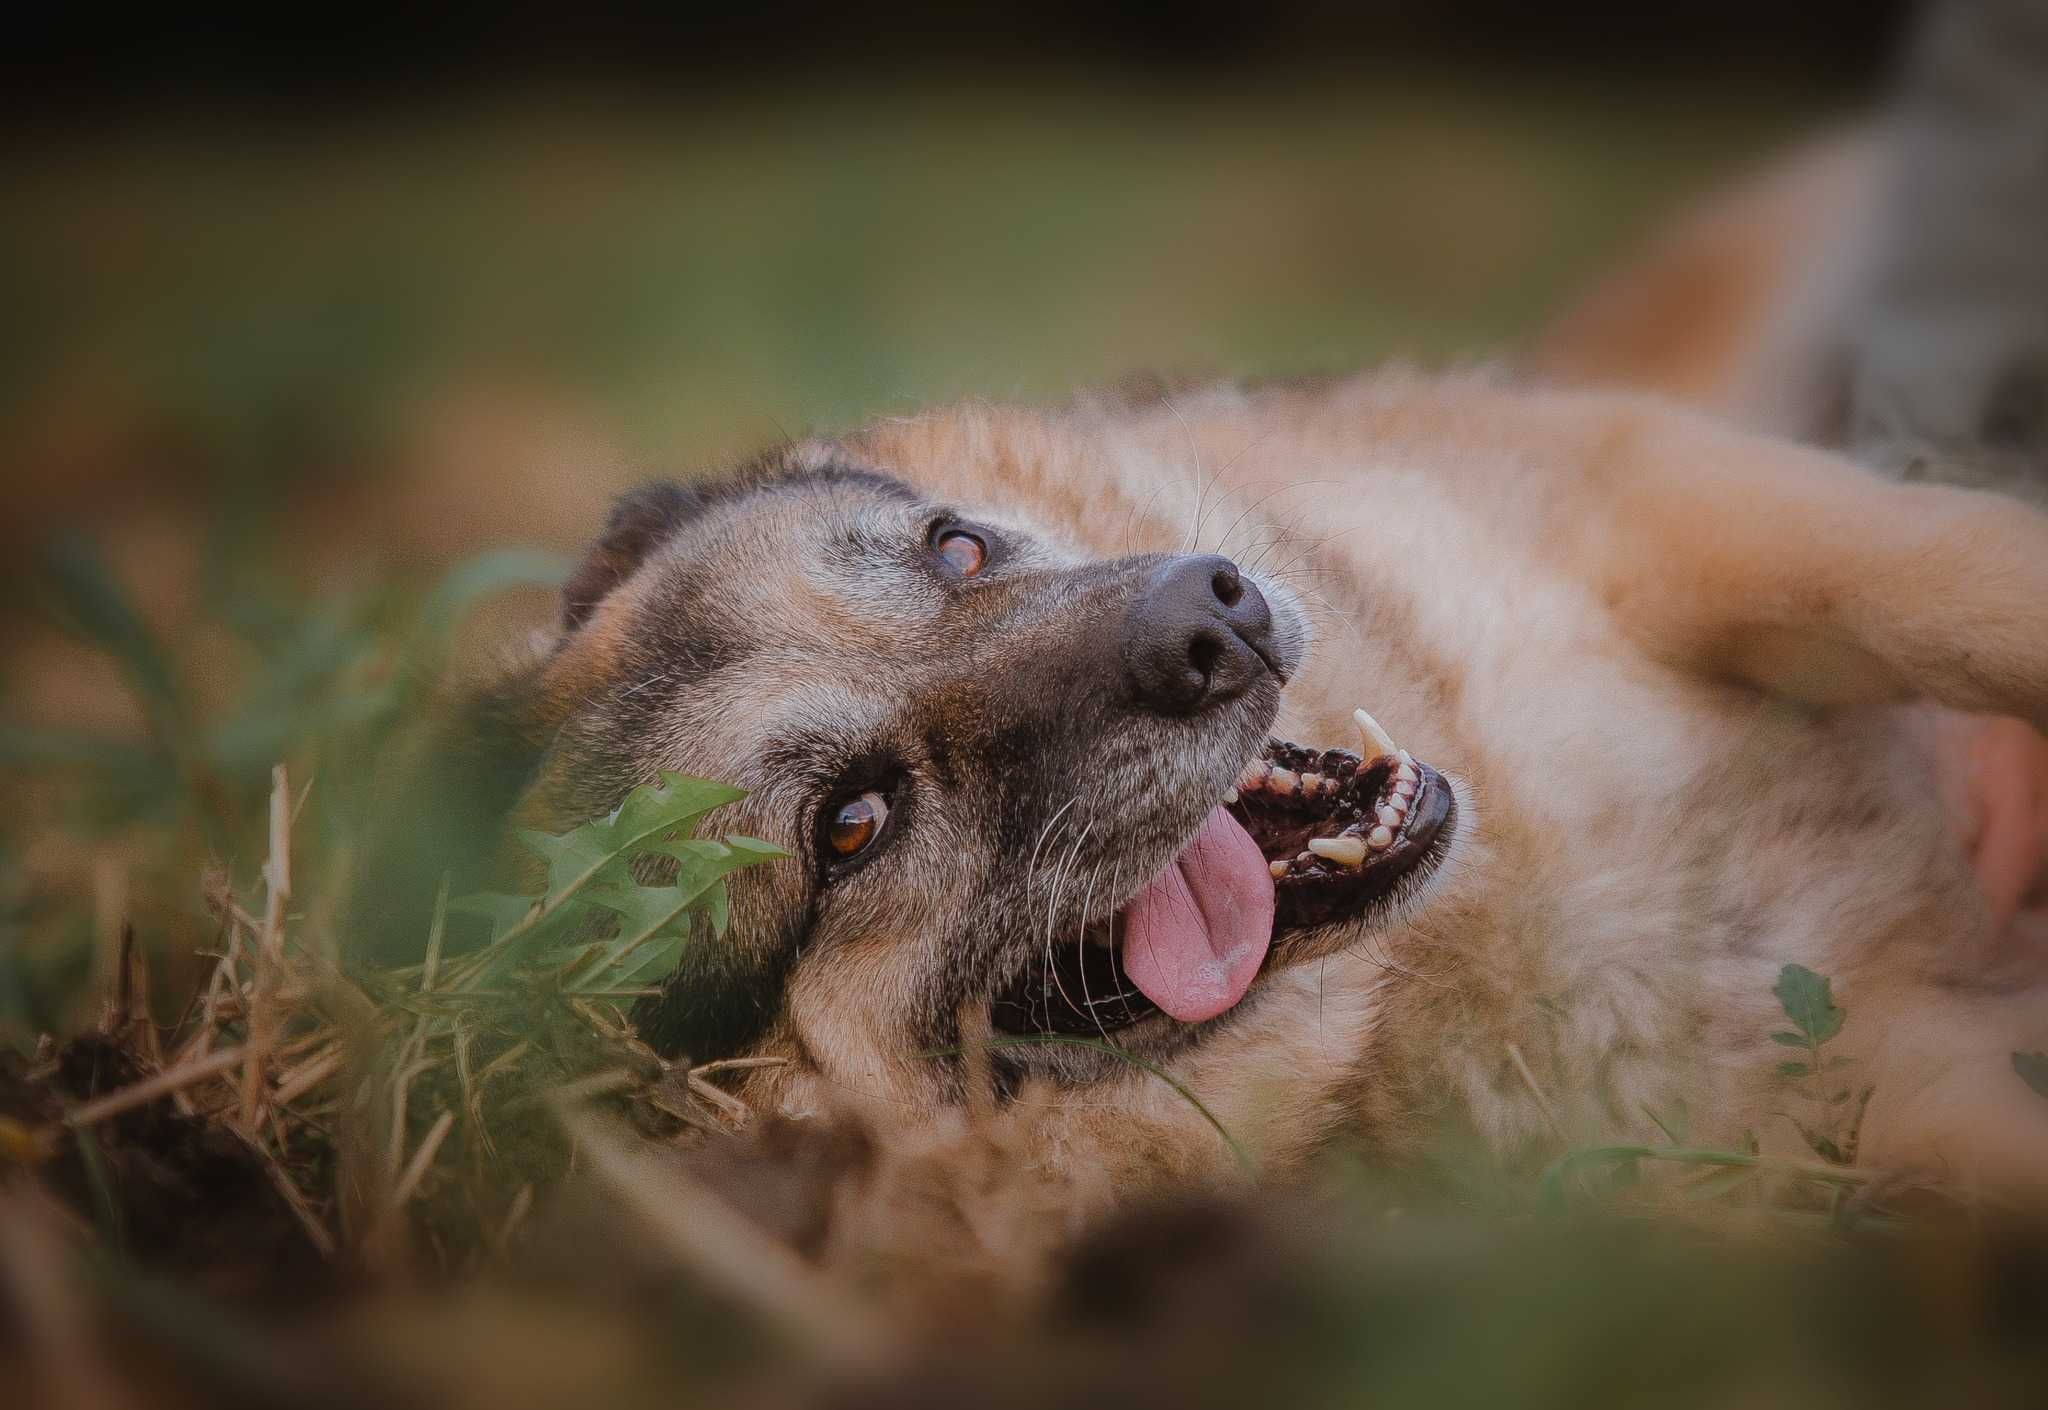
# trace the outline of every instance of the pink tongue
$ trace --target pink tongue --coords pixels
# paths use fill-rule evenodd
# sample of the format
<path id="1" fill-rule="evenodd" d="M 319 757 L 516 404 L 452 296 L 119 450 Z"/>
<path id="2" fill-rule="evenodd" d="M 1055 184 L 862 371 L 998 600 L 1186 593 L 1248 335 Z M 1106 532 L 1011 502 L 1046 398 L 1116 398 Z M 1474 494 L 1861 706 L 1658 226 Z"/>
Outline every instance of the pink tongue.
<path id="1" fill-rule="evenodd" d="M 1164 872 L 1140 891 L 1124 912 L 1123 966 L 1129 977 L 1160 1009 L 1182 1022 L 1200 1022 L 1228 1010 L 1242 998 L 1259 970 L 1270 943 L 1275 911 L 1274 889 L 1267 863 L 1249 834 L 1221 807 L 1214 810 L 1192 842 Z"/>

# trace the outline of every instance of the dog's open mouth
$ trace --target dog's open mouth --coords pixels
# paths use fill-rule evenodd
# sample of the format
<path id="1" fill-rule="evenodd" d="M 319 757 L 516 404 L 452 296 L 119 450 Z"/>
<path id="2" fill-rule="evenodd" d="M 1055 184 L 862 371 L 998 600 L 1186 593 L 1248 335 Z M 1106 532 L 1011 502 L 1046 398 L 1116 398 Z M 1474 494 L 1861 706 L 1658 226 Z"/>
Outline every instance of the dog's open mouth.
<path id="1" fill-rule="evenodd" d="M 995 997 L 991 1022 L 1003 1033 L 1104 1035 L 1160 1012 L 1186 1023 L 1205 1021 L 1235 1006 L 1263 970 L 1289 963 L 1290 936 L 1357 917 L 1434 870 L 1448 848 L 1457 804 L 1443 776 L 1401 751 L 1369 715 L 1357 712 L 1366 752 L 1311 749 L 1271 739 L 1182 853 L 1104 925 L 1050 949 Z"/>

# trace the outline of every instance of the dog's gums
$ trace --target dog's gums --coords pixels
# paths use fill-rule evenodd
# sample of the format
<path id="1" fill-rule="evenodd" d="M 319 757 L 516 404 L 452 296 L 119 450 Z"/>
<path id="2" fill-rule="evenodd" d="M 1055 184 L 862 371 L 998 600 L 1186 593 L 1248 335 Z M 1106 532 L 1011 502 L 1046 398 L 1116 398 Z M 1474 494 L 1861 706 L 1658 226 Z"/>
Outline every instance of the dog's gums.
<path id="1" fill-rule="evenodd" d="M 1399 748 L 1363 710 L 1356 712 L 1365 752 L 1334 749 L 1318 751 L 1273 738 L 1221 799 L 1224 810 L 1264 857 L 1273 888 L 1272 930 L 1264 970 L 1289 963 L 1289 938 L 1321 926 L 1364 918 L 1406 879 L 1427 876 L 1448 849 L 1456 812 L 1455 796 L 1444 777 Z M 1102 1036 L 1161 1013 L 1162 1006 L 1141 989 L 1123 963 L 1128 916 L 1142 905 L 1156 881 L 1107 923 L 1053 946 L 995 997 L 990 1008 L 995 1029 L 1011 1035 L 1077 1034 Z M 1219 1012 L 1236 1002 L 1232 996 L 1209 1006 Z M 1167 869 L 1186 865 L 1193 847 Z"/>

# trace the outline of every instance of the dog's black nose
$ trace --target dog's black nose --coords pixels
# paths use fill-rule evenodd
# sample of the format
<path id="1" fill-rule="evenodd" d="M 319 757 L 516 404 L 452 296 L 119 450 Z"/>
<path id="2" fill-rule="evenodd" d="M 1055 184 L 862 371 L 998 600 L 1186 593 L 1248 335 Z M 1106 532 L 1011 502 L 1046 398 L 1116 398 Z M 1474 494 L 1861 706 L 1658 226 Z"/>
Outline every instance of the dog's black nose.
<path id="1" fill-rule="evenodd" d="M 1230 559 L 1215 555 L 1173 557 L 1155 569 L 1130 608 L 1124 624 L 1123 661 L 1137 704 L 1163 714 L 1192 714 L 1237 697 L 1270 667 L 1272 652 L 1272 614 L 1261 592 Z"/>

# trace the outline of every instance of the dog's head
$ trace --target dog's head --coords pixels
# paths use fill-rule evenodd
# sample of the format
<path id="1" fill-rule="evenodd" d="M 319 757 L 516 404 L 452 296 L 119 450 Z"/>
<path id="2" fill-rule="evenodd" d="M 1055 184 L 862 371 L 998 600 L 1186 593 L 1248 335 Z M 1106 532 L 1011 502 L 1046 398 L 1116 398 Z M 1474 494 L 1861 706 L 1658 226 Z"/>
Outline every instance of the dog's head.
<path id="1" fill-rule="evenodd" d="M 988 1043 L 1000 1083 L 1039 1073 L 1082 1084 L 1132 1072 L 1108 1044 L 1148 1060 L 1181 1051 L 1234 1022 L 1264 975 L 1332 951 L 1368 920 L 1406 905 L 1452 844 L 1458 822 L 1451 786 L 1363 720 L 1356 749 L 1308 750 L 1270 736 L 1283 693 L 1309 648 L 1308 619 L 1289 591 L 1217 554 L 1087 552 L 1011 515 L 935 496 L 839 450 L 809 447 L 700 488 L 654 486 L 627 497 L 566 591 L 564 633 L 541 679 L 556 729 L 536 794 L 540 811 L 561 822 L 599 814 L 661 769 L 718 778 L 748 789 L 712 826 L 780 842 L 795 856 L 736 878 L 729 936 L 694 944 L 677 976 L 637 1016 L 656 1047 L 703 1061 L 779 1040 L 832 1079 L 934 1097 L 956 1093 L 970 1068 L 961 1048 Z"/>

